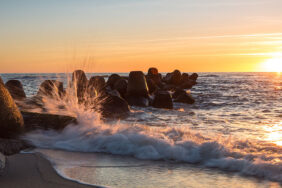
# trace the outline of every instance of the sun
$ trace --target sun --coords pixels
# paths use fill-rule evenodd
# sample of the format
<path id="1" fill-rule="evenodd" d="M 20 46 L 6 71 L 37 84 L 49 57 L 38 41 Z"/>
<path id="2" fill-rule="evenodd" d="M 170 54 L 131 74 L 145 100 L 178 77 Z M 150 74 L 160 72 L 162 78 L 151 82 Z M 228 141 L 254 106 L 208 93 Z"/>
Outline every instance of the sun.
<path id="1" fill-rule="evenodd" d="M 264 62 L 261 64 L 261 68 L 263 72 L 282 72 L 282 57 L 274 57 L 276 58 L 269 59 Z"/>

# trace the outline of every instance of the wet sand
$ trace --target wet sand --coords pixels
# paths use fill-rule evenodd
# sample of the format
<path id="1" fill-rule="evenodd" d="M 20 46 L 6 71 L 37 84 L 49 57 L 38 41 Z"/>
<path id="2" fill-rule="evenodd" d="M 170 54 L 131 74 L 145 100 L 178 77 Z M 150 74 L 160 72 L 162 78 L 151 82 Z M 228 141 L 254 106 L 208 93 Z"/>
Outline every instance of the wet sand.
<path id="1" fill-rule="evenodd" d="M 58 175 L 51 165 L 50 162 L 45 159 L 38 154 L 18 154 L 6 157 L 6 166 L 4 170 L 0 172 L 0 187 L 11 188 L 34 188 L 32 187 L 39 188 L 68 188 L 66 187 L 75 188 L 92 188 L 95 186 L 90 186 L 77 183 L 73 181 L 67 180 Z"/>

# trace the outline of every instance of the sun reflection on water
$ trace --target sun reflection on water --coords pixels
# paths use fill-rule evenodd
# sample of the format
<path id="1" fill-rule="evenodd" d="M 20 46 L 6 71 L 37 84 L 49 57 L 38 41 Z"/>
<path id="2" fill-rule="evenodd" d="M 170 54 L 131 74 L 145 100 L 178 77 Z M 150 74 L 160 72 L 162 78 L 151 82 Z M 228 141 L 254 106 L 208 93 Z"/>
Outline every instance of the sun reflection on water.
<path id="1" fill-rule="evenodd" d="M 266 136 L 265 140 L 269 141 L 279 146 L 282 146 L 282 121 L 279 122 L 273 125 L 268 125 L 264 127 L 265 134 Z"/>

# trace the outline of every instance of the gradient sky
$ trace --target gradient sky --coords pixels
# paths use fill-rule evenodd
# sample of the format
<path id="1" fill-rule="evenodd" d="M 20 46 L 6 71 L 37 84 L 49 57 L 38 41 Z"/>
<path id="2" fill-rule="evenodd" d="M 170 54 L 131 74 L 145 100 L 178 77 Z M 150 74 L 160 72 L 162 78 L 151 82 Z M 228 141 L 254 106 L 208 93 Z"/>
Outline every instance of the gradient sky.
<path id="1" fill-rule="evenodd" d="M 223 71 L 263 71 L 259 65 L 268 59 L 282 56 L 282 0 L 276 0 L 0 0 L 0 72 L 4 73 L 23 72 L 60 72 L 71 71 L 76 68 L 82 68 L 90 72 L 126 72 L 132 70 L 141 70 L 145 71 L 151 66 L 156 66 L 162 72 L 171 71 L 176 68 L 186 72 Z"/>

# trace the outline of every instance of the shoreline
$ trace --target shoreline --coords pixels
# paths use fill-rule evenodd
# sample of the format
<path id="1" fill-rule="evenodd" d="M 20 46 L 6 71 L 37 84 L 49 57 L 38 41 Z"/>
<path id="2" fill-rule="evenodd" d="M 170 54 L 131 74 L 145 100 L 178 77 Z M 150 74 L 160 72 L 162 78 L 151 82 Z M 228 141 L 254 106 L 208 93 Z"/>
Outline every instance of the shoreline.
<path id="1" fill-rule="evenodd" d="M 79 188 L 97 188 L 100 186 L 94 186 L 82 184 L 77 182 L 66 179 L 59 175 L 56 171 L 52 166 L 50 162 L 38 153 L 24 153 L 20 154 L 16 154 L 11 156 L 6 156 L 6 166 L 2 172 L 0 170 L 0 187 L 11 188 L 28 188 L 32 187 L 49 188 L 66 188 L 70 187 Z"/>

